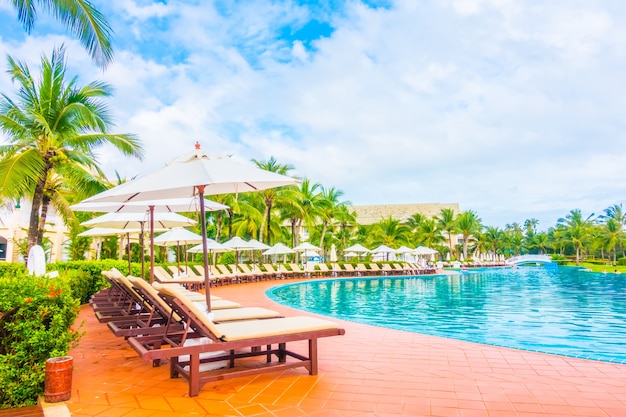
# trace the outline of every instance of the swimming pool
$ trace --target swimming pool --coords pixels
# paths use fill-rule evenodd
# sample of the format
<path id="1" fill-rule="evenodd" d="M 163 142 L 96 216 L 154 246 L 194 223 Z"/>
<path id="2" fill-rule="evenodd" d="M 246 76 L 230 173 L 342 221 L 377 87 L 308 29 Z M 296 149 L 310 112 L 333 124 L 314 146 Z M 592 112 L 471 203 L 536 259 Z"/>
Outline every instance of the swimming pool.
<path id="1" fill-rule="evenodd" d="M 275 301 L 303 310 L 347 320 L 378 326 L 493 345 L 626 364 L 626 275 L 592 273 L 569 267 L 552 268 L 533 267 L 512 269 L 488 269 L 472 271 L 458 275 L 439 275 L 412 277 L 382 277 L 318 280 L 279 286 L 268 290 L 267 295 Z"/>

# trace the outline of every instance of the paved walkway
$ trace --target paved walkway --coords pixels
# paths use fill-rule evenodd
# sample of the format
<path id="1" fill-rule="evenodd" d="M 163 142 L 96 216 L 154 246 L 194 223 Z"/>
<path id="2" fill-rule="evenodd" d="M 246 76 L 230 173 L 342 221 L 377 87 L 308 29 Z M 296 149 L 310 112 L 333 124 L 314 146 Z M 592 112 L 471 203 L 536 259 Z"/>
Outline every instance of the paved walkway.
<path id="1" fill-rule="evenodd" d="M 70 353 L 74 358 L 72 397 L 66 403 L 73 416 L 134 417 L 229 416 L 286 417 L 313 416 L 317 417 L 396 416 L 513 417 L 549 416 L 586 417 L 626 417 L 626 366 L 506 349 L 340 321 L 347 333 L 343 336 L 319 339 L 320 373 L 310 377 L 303 368 L 205 384 L 198 397 L 189 398 L 185 379 L 170 379 L 167 365 L 156 368 L 141 360 L 123 339 L 115 338 L 105 325 L 97 322 L 89 306 L 83 306 L 80 316 L 87 333 Z M 213 294 L 250 306 L 260 306 L 275 309 L 286 315 L 307 314 L 274 303 L 265 296 L 264 290 L 281 282 L 271 281 L 212 288 Z"/>

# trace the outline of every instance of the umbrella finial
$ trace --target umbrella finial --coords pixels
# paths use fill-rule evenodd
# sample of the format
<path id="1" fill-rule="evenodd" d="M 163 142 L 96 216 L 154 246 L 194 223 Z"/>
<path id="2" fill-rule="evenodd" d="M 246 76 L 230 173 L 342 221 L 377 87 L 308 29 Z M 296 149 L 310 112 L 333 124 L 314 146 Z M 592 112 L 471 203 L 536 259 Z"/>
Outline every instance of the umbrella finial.
<path id="1" fill-rule="evenodd" d="M 201 149 L 201 145 L 200 145 L 199 141 L 196 141 L 195 145 L 195 149 L 197 150 Z"/>

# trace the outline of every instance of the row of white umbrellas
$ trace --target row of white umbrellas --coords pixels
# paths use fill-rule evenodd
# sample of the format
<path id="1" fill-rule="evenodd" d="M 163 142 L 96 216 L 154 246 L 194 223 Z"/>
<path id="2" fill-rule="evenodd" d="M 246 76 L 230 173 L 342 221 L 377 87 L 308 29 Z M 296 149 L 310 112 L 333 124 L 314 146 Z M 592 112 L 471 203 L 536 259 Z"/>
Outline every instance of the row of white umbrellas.
<path id="1" fill-rule="evenodd" d="M 298 184 L 296 179 L 261 169 L 255 166 L 238 162 L 227 156 L 210 154 L 201 150 L 200 144 L 196 143 L 195 150 L 171 161 L 161 168 L 149 174 L 137 178 L 84 200 L 81 204 L 114 203 L 123 206 L 136 203 L 147 208 L 149 216 L 150 238 L 150 282 L 154 280 L 154 217 L 158 207 L 162 207 L 161 200 L 174 198 L 198 198 L 202 232 L 200 236 L 206 236 L 205 207 L 204 195 L 235 194 L 246 192 L 254 192 L 270 188 Z M 209 277 L 207 241 L 203 238 L 203 270 L 205 277 L 207 311 L 211 311 L 210 277 Z M 150 200 L 155 204 L 145 204 Z"/>

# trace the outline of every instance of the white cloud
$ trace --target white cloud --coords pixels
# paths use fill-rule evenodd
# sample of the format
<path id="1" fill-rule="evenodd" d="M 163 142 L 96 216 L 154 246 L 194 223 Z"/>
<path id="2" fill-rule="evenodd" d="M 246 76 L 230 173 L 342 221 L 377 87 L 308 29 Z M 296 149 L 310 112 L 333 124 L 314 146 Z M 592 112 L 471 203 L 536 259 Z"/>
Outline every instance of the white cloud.
<path id="1" fill-rule="evenodd" d="M 282 25 L 312 18 L 304 7 L 259 1 L 242 4 L 222 3 L 230 9 L 218 12 L 204 2 L 159 4 L 126 1 L 118 6 L 125 14 L 111 18 L 131 22 L 138 35 L 137 44 L 125 39 L 113 65 L 103 75 L 90 64 L 80 66 L 81 80 L 106 79 L 117 88 L 111 104 L 120 131 L 138 133 L 146 145 L 147 157 L 143 164 L 120 162 L 117 153 L 103 150 L 102 158 L 111 173 L 113 168 L 128 176 L 152 170 L 199 141 L 207 148 L 247 160 L 275 158 L 295 166 L 295 173 L 344 191 L 346 199 L 358 204 L 428 202 L 458 202 L 462 209 L 473 209 L 487 222 L 498 226 L 532 217 L 541 218 L 544 228 L 574 208 L 596 213 L 619 201 L 625 190 L 626 157 L 620 145 L 625 126 L 623 115 L 626 99 L 618 90 L 624 83 L 626 6 L 608 1 L 578 2 L 451 1 L 447 2 L 398 2 L 389 9 L 369 9 L 356 1 L 331 19 L 335 30 L 330 37 L 314 41 L 311 51 L 301 41 L 288 42 L 275 36 Z M 24 45 L 1 45 L 30 58 L 60 39 L 29 39 Z M 143 42 L 153 42 L 149 53 L 142 50 Z M 85 53 L 76 51 L 83 63 Z"/>

